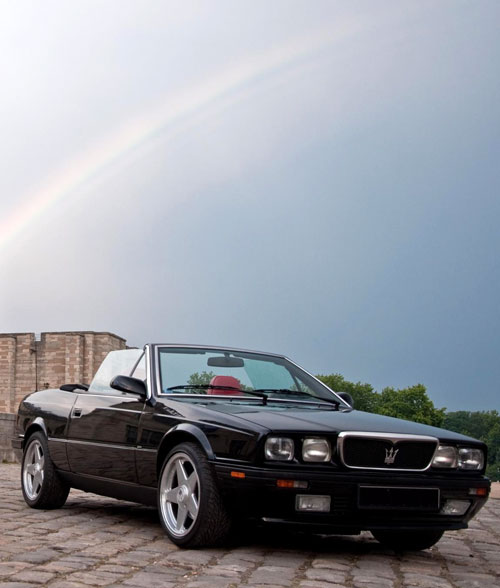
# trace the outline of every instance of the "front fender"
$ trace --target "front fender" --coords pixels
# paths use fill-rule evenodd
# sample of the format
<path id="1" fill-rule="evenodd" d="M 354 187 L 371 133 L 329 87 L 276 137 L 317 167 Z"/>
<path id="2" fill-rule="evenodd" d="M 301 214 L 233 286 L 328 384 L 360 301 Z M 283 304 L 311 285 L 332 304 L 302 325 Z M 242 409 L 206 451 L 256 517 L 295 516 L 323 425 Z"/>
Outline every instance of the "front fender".
<path id="1" fill-rule="evenodd" d="M 162 441 L 161 446 L 165 443 L 169 446 L 169 450 L 175 443 L 175 438 L 185 438 L 189 436 L 195 437 L 204 450 L 209 460 L 215 460 L 215 455 L 208 439 L 203 431 L 199 428 L 192 424 L 187 423 L 183 423 L 174 427 L 167 432 Z"/>

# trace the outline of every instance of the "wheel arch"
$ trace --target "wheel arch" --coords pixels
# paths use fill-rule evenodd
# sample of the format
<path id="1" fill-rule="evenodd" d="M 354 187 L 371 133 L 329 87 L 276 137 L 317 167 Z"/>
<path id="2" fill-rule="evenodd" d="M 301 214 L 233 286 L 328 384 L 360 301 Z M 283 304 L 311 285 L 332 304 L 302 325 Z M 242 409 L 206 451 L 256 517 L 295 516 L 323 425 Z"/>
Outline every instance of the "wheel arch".
<path id="1" fill-rule="evenodd" d="M 158 449 L 157 460 L 157 471 L 158 477 L 165 458 L 171 449 L 180 443 L 188 441 L 194 442 L 202 448 L 206 455 L 209 461 L 215 460 L 215 455 L 208 439 L 202 430 L 192 424 L 184 423 L 174 427 L 166 433 L 162 440 Z"/>
<path id="2" fill-rule="evenodd" d="M 36 417 L 28 426 L 24 434 L 24 438 L 22 444 L 22 448 L 24 449 L 28 440 L 35 432 L 40 431 L 48 438 L 47 428 L 45 423 L 42 417 Z"/>

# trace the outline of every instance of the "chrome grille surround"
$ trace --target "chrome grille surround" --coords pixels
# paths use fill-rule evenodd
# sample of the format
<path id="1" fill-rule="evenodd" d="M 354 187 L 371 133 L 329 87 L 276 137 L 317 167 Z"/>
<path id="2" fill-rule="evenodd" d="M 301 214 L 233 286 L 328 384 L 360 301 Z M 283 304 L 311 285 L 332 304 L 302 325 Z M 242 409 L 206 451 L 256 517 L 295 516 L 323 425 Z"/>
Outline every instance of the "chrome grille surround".
<path id="1" fill-rule="evenodd" d="M 420 472 L 428 470 L 431 466 L 435 453 L 439 445 L 439 440 L 435 437 L 424 435 L 393 433 L 370 432 L 348 431 L 344 431 L 338 434 L 337 443 L 337 452 L 343 465 L 350 469 L 355 469 L 385 471 L 393 471 Z M 425 443 L 430 449 L 429 444 L 434 444 L 432 454 L 425 467 L 418 468 L 404 467 L 388 467 L 382 463 L 381 467 L 376 467 L 372 465 L 352 465 L 346 462 L 345 455 L 346 442 L 350 439 L 357 439 L 369 441 L 385 441 L 391 443 L 392 448 L 398 449 L 396 444 L 403 442 Z"/>

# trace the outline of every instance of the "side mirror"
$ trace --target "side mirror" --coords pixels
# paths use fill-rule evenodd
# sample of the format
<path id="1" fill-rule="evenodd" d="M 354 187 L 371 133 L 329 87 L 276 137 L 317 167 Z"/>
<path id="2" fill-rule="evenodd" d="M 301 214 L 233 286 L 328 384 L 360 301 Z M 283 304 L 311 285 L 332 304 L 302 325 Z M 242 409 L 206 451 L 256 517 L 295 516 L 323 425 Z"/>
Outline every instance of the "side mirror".
<path id="1" fill-rule="evenodd" d="M 351 406 L 351 408 L 354 408 L 354 400 L 350 394 L 346 392 L 337 392 L 337 395 L 341 398 Z"/>
<path id="2" fill-rule="evenodd" d="M 142 397 L 146 397 L 147 393 L 146 386 L 143 380 L 140 379 L 122 375 L 119 375 L 112 379 L 110 384 L 111 388 L 120 391 L 137 395 Z"/>

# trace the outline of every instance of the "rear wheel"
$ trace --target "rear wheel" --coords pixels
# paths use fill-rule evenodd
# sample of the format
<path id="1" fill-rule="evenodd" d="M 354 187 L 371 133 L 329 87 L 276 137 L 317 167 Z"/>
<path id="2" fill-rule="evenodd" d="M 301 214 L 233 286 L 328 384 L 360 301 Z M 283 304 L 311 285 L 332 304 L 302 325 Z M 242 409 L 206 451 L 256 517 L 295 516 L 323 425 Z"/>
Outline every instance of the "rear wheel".
<path id="1" fill-rule="evenodd" d="M 38 431 L 29 437 L 23 455 L 21 470 L 21 479 L 23 496 L 27 504 L 32 508 L 45 509 L 52 509 L 62 507 L 66 501 L 70 488 L 59 476 L 49 455 L 47 439 L 42 432 Z"/>
<path id="2" fill-rule="evenodd" d="M 397 551 L 417 551 L 430 548 L 440 540 L 444 532 L 440 530 L 417 530 L 413 531 L 373 530 L 371 531 L 375 539 L 385 546 Z"/>
<path id="3" fill-rule="evenodd" d="M 231 520 L 223 504 L 212 470 L 204 453 L 195 443 L 185 442 L 172 449 L 166 458 L 160 474 L 158 497 L 158 509 L 162 525 L 170 539 L 179 546 L 190 547 L 212 546 L 218 544 L 228 535 L 231 525 Z"/>

